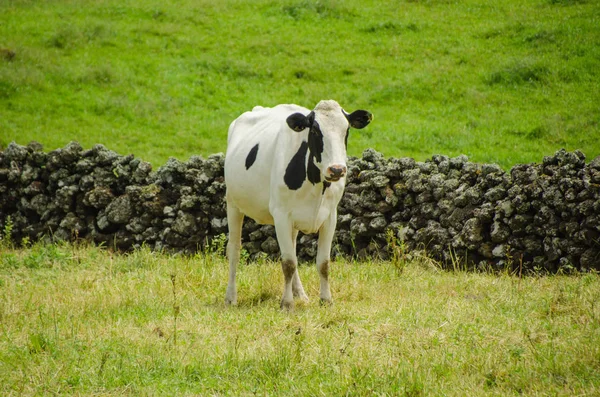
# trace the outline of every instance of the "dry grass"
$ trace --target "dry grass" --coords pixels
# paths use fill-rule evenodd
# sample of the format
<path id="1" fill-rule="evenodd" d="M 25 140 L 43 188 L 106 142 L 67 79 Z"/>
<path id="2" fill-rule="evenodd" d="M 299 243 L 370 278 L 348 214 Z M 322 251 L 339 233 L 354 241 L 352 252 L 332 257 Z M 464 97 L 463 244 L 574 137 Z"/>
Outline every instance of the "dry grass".
<path id="1" fill-rule="evenodd" d="M 270 262 L 241 266 L 239 278 L 239 307 L 226 307 L 223 302 L 227 268 L 224 259 L 213 254 L 177 257 L 142 250 L 129 255 L 119 255 L 91 247 L 37 245 L 25 250 L 2 249 L 0 272 L 0 393 L 7 395 L 61 394 L 66 393 L 101 395 L 367 395 L 597 395 L 600 391 L 600 281 L 596 274 L 525 278 L 461 272 L 449 273 L 413 261 L 400 270 L 390 262 L 335 262 L 332 283 L 335 306 L 322 308 L 318 302 L 318 277 L 313 267 L 303 266 L 300 273 L 312 302 L 298 305 L 292 313 L 280 312 L 281 271 L 278 264 Z"/>

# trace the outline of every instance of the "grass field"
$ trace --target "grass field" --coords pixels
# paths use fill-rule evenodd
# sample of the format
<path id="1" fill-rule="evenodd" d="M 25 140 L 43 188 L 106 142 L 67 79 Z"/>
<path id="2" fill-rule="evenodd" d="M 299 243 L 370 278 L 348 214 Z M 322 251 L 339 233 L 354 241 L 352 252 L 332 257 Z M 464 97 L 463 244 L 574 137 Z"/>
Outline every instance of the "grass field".
<path id="1" fill-rule="evenodd" d="M 434 154 L 467 154 L 473 161 L 498 163 L 507 168 L 518 162 L 537 162 L 561 147 L 583 150 L 590 159 L 600 154 L 600 2 L 593 0 L 470 0 L 344 1 L 326 0 L 188 1 L 140 0 L 5 0 L 0 2 L 0 148 L 13 141 L 23 144 L 38 139 L 49 151 L 77 139 L 86 149 L 99 142 L 123 154 L 132 153 L 159 166 L 171 155 L 185 161 L 192 153 L 206 155 L 225 150 L 227 126 L 236 116 L 258 104 L 265 106 L 293 102 L 312 108 L 320 98 L 336 98 L 348 111 L 363 107 L 373 112 L 376 120 L 368 129 L 351 134 L 349 153 L 356 156 L 370 146 L 389 156 L 410 156 L 422 160 Z"/>
<path id="2" fill-rule="evenodd" d="M 170 155 L 185 161 L 189 156 L 224 151 L 228 124 L 238 115 L 258 104 L 265 106 L 292 102 L 311 107 L 323 98 L 335 98 L 348 110 L 363 108 L 373 112 L 376 120 L 365 130 L 352 132 L 348 151 L 354 156 L 371 146 L 389 156 L 409 156 L 422 160 L 434 154 L 467 154 L 473 161 L 498 163 L 506 168 L 521 162 L 538 161 L 562 147 L 583 150 L 591 159 L 600 153 L 600 3 L 595 0 L 409 0 L 405 1 L 211 0 L 0 0 L 0 150 L 13 140 L 22 145 L 37 139 L 49 151 L 77 139 L 86 149 L 99 142 L 122 154 L 132 153 L 160 167 Z M 187 257 L 140 250 L 126 255 L 91 246 L 38 244 L 17 251 L 0 242 L 0 395 L 332 395 L 478 396 L 515 395 L 600 396 L 600 277 L 594 274 L 518 277 L 514 276 L 442 271 L 425 259 L 402 262 L 337 261 L 332 267 L 333 307 L 321 307 L 318 302 L 318 277 L 313 267 L 301 266 L 300 273 L 312 301 L 288 313 L 279 311 L 282 277 L 279 263 L 263 262 L 240 267 L 238 307 L 224 306 L 227 264 L 222 256 L 209 252 Z"/>
<path id="3" fill-rule="evenodd" d="M 210 252 L 191 257 L 174 257 L 142 250 L 124 256 L 84 245 L 39 245 L 22 250 L 2 249 L 0 261 L 0 394 L 5 395 L 241 395 L 322 396 L 359 395 L 451 396 L 510 395 L 598 396 L 600 391 L 600 282 L 598 274 L 529 277 L 441 271 L 423 259 L 406 263 L 337 261 L 333 267 L 334 306 L 324 308 L 318 304 L 318 277 L 313 267 L 301 266 L 300 273 L 312 301 L 287 314 L 278 310 L 282 281 L 280 265 L 268 262 L 240 267 L 239 307 L 226 307 L 223 302 L 228 268 L 222 257 Z"/>

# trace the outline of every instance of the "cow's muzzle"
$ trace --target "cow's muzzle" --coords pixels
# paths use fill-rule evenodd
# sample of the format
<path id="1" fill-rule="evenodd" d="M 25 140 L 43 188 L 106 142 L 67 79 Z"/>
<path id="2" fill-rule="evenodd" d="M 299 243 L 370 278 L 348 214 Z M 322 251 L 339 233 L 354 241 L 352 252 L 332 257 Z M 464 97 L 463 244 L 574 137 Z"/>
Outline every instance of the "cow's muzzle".
<path id="1" fill-rule="evenodd" d="M 329 182 L 334 182 L 339 180 L 345 176 L 347 171 L 347 167 L 343 165 L 333 165 L 329 167 L 328 167 L 326 171 L 326 174 L 325 179 Z"/>

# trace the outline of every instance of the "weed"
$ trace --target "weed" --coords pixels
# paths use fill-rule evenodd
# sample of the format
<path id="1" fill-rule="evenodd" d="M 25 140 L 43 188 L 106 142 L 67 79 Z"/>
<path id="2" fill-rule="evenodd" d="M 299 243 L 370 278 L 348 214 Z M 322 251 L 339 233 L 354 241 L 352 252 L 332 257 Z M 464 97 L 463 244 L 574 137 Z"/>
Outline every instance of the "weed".
<path id="1" fill-rule="evenodd" d="M 21 246 L 26 248 L 30 246 L 31 246 L 32 243 L 30 237 L 28 236 L 24 236 L 21 241 Z"/>
<path id="2" fill-rule="evenodd" d="M 453 247 L 449 246 L 448 247 L 448 252 L 450 256 L 452 265 L 452 268 L 454 272 L 464 272 L 468 271 L 467 253 L 466 252 L 464 257 L 459 256 L 455 249 Z"/>
<path id="3" fill-rule="evenodd" d="M 224 233 L 222 233 L 208 241 L 206 245 L 207 249 L 207 253 L 218 256 L 224 255 L 228 239 L 228 236 Z"/>
<path id="4" fill-rule="evenodd" d="M 11 247 L 13 245 L 12 236 L 14 225 L 12 218 L 9 214 L 8 216 L 6 216 L 2 234 L 0 237 L 0 245 L 3 245 L 7 247 Z"/>
<path id="5" fill-rule="evenodd" d="M 561 262 L 557 271 L 557 274 L 566 275 L 572 274 L 576 272 L 577 272 L 577 267 L 573 266 L 571 262 L 567 260 L 568 261 Z"/>
<path id="6" fill-rule="evenodd" d="M 408 262 L 407 255 L 408 251 L 406 246 L 404 240 L 398 241 L 395 233 L 393 229 L 388 229 L 386 232 L 387 247 L 390 252 L 390 258 L 392 263 L 398 274 L 402 273 Z"/>
<path id="7" fill-rule="evenodd" d="M 177 332 L 178 334 L 177 322 L 180 312 L 180 306 L 178 303 L 177 292 L 176 277 L 176 273 L 172 273 L 170 276 L 172 286 L 173 302 L 172 306 L 173 310 L 173 346 L 176 347 L 177 345 Z"/>
<path id="8" fill-rule="evenodd" d="M 510 245 L 507 244 L 505 252 L 505 258 L 502 271 L 506 276 L 510 276 L 512 274 L 514 266 L 514 260 L 513 251 L 510 246 Z"/>
<path id="9" fill-rule="evenodd" d="M 240 262 L 243 263 L 248 263 L 250 260 L 250 254 L 245 248 L 241 248 L 240 251 Z M 267 256 L 267 254 L 261 252 L 262 255 L 259 255 L 256 259 L 257 263 L 263 263 L 265 259 Z"/>

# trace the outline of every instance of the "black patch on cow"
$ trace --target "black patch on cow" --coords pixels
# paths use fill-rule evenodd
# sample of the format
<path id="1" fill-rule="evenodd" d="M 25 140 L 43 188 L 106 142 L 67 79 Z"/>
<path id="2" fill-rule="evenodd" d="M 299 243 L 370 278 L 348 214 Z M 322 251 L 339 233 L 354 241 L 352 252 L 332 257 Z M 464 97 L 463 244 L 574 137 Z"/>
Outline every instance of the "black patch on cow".
<path id="1" fill-rule="evenodd" d="M 323 184 L 322 196 L 324 194 L 326 190 L 331 184 L 330 182 L 326 181 L 324 181 Z"/>
<path id="2" fill-rule="evenodd" d="M 347 151 L 348 145 L 348 138 L 349 136 L 350 128 L 348 128 L 344 139 L 346 149 Z"/>
<path id="3" fill-rule="evenodd" d="M 284 181 L 287 186 L 290 190 L 297 190 L 301 187 L 303 183 L 306 178 L 306 168 L 305 164 L 306 156 L 308 148 L 308 143 L 304 140 L 296 153 L 292 158 L 289 163 L 286 169 L 284 176 Z"/>
<path id="4" fill-rule="evenodd" d="M 321 163 L 322 159 L 321 155 L 322 155 L 324 148 L 323 135 L 321 131 L 320 127 L 317 121 L 314 121 L 310 129 L 308 139 L 308 146 L 312 154 L 318 163 Z"/>
<path id="5" fill-rule="evenodd" d="M 259 144 L 256 144 L 250 151 L 247 156 L 245 162 L 245 166 L 247 171 L 252 165 L 253 165 L 256 159 L 258 150 L 259 148 Z"/>
<path id="6" fill-rule="evenodd" d="M 313 151 L 310 152 L 307 168 L 307 175 L 308 179 L 313 185 L 319 183 L 321 180 L 321 174 L 319 168 L 315 165 L 314 160 L 314 156 L 312 152 Z"/>

